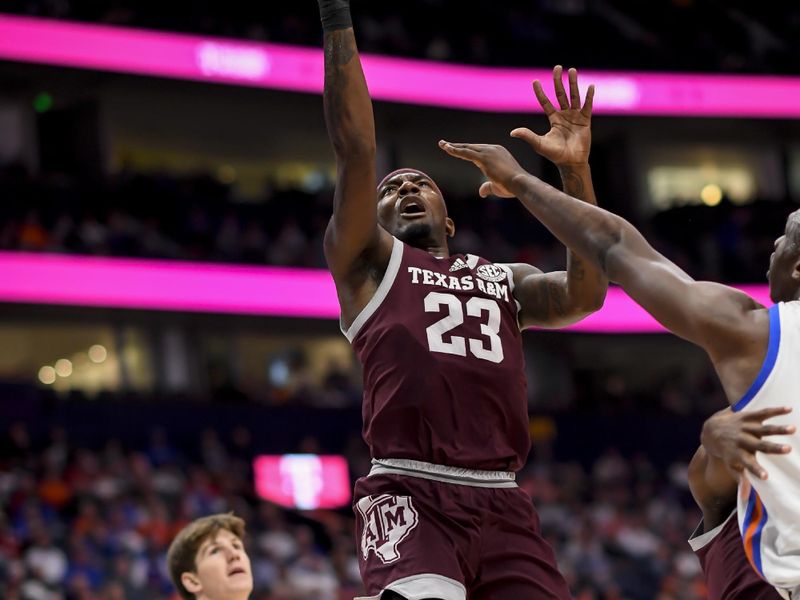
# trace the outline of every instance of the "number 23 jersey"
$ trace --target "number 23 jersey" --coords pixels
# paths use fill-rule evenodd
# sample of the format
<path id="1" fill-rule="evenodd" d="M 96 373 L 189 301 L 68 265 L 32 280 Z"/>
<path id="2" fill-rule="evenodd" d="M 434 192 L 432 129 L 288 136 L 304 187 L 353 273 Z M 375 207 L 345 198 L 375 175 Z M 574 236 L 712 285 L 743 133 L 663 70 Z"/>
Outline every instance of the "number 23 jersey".
<path id="1" fill-rule="evenodd" d="M 513 278 L 509 268 L 472 255 L 455 255 L 441 259 L 395 239 L 387 271 L 372 299 L 344 333 L 352 343 L 364 371 L 363 434 L 373 459 L 400 458 L 473 469 L 496 470 L 518 470 L 524 463 L 530 448 L 523 351 L 518 321 L 519 306 L 513 295 Z"/>

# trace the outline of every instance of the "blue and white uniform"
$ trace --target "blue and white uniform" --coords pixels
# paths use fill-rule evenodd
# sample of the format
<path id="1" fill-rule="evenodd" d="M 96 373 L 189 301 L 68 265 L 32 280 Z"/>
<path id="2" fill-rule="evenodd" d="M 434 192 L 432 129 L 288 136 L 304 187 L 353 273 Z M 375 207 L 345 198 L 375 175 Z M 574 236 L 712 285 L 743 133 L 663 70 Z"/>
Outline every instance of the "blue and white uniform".
<path id="1" fill-rule="evenodd" d="M 796 434 L 775 437 L 771 441 L 792 446 L 792 452 L 786 455 L 758 454 L 758 460 L 769 474 L 768 480 L 760 480 L 747 474 L 740 478 L 738 502 L 738 520 L 746 554 L 753 568 L 767 581 L 778 589 L 785 598 L 800 598 L 800 402 L 800 300 L 775 305 L 769 309 L 770 328 L 768 350 L 762 367 L 754 383 L 740 401 L 732 409 L 736 411 L 752 411 L 785 406 L 796 407 L 792 413 L 775 418 L 771 423 L 796 426 Z"/>

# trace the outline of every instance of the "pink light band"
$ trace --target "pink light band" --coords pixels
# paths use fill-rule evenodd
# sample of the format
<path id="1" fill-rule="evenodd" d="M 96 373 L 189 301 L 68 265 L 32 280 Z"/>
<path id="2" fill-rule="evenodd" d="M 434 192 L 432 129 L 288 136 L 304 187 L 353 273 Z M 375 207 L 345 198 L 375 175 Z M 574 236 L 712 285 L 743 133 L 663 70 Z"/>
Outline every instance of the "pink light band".
<path id="1" fill-rule="evenodd" d="M 323 58 L 321 50 L 276 44 L 251 43 L 232 40 L 4 15 L 0 17 L 0 59 L 182 79 L 321 94 L 323 82 Z M 596 86 L 595 113 L 641 115 L 789 118 L 800 117 L 800 77 L 748 76 L 581 71 L 581 82 L 584 89 L 593 82 Z M 373 98 L 380 100 L 483 111 L 532 113 L 540 110 L 531 90 L 531 80 L 541 79 L 552 92 L 551 72 L 544 69 L 487 68 L 362 54 L 362 60 Z"/>
<path id="2" fill-rule="evenodd" d="M 339 319 L 339 306 L 334 286 L 328 272 L 321 270 L 287 269 L 268 267 L 250 267 L 168 261 L 75 257 L 58 255 L 0 252 L 0 302 L 30 304 L 89 306 L 129 309 L 240 314 L 295 318 L 299 317 Z M 602 333 L 649 333 L 666 331 L 619 288 L 611 288 L 603 309 L 568 329 L 573 331 Z M 771 306 L 767 286 L 737 286 L 764 305 Z"/>

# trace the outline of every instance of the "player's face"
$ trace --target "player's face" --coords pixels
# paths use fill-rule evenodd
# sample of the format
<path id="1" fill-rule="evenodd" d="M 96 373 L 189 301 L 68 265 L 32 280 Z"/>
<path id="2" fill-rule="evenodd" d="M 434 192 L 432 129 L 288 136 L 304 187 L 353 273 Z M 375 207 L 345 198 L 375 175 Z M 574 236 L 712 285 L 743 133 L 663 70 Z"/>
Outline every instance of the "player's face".
<path id="1" fill-rule="evenodd" d="M 380 224 L 393 235 L 412 246 L 424 246 L 434 243 L 443 243 L 446 236 L 453 236 L 453 223 L 447 216 L 446 206 L 441 193 L 433 181 L 424 173 L 408 170 L 394 175 L 382 182 L 378 190 L 378 219 Z"/>
<path id="2" fill-rule="evenodd" d="M 195 558 L 196 573 L 188 574 L 190 581 L 186 582 L 187 573 L 182 578 L 185 587 L 199 599 L 214 600 L 246 600 L 252 591 L 253 580 L 250 561 L 242 542 L 234 533 L 223 529 L 218 532 L 216 536 L 205 541 L 200 547 Z"/>
<path id="3" fill-rule="evenodd" d="M 775 240 L 773 253 L 770 258 L 770 264 L 767 276 L 769 282 L 770 296 L 773 302 L 787 301 L 793 299 L 800 284 L 800 272 L 798 272 L 798 257 L 800 250 L 795 242 L 797 232 L 791 231 L 799 226 L 800 211 L 797 211 L 788 217 L 784 234 Z"/>

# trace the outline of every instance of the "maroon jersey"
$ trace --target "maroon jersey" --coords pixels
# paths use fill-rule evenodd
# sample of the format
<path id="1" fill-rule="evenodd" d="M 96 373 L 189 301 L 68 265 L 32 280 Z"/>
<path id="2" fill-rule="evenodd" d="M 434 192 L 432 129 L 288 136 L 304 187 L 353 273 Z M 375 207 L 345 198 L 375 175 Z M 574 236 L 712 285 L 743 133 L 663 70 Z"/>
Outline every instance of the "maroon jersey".
<path id="1" fill-rule="evenodd" d="M 530 447 L 524 362 L 518 319 L 519 306 L 513 295 L 513 280 L 509 269 L 471 255 L 456 255 L 441 259 L 395 240 L 389 265 L 374 297 L 345 333 L 353 345 L 364 370 L 363 433 L 373 458 L 403 458 L 465 468 L 489 470 L 517 470 L 524 464 Z"/>
<path id="2" fill-rule="evenodd" d="M 734 511 L 724 524 L 704 534 L 691 538 L 690 544 L 698 557 L 705 577 L 709 600 L 782 600 L 777 591 L 760 577 L 747 560 L 735 513 Z"/>

